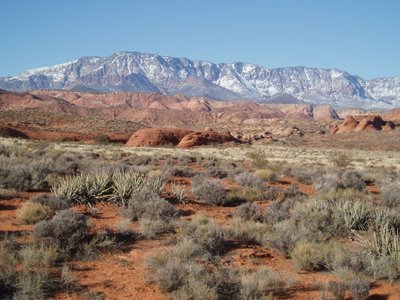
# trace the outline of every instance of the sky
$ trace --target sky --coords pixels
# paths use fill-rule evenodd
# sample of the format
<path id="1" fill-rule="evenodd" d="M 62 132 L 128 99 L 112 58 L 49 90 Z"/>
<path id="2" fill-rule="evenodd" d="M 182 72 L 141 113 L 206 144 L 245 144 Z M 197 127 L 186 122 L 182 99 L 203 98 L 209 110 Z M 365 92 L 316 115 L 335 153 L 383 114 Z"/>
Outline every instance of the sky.
<path id="1" fill-rule="evenodd" d="M 367 79 L 400 75 L 400 0 L 251 0 L 139 0 L 1 0 L 0 76 L 14 76 L 28 69 L 66 62 L 84 56 L 108 56 L 117 51 L 136 51 L 178 57 L 211 61 L 215 63 L 238 61 L 257 64 L 269 68 L 291 66 L 302 66 L 340 69 Z"/>

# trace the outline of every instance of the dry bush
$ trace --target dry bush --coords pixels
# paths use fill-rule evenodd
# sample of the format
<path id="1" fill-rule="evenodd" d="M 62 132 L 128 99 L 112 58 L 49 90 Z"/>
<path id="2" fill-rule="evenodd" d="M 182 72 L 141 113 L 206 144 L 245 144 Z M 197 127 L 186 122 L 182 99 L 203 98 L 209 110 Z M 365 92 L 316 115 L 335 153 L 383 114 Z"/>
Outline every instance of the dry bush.
<path id="1" fill-rule="evenodd" d="M 202 201 L 209 204 L 219 205 L 223 205 L 227 203 L 228 199 L 227 197 L 227 193 L 221 184 L 218 180 L 214 180 L 207 177 L 201 176 L 195 176 L 192 180 L 192 193 Z"/>
<path id="2" fill-rule="evenodd" d="M 395 183 L 390 183 L 383 186 L 382 185 L 380 199 L 382 204 L 390 208 L 399 208 L 400 206 L 400 186 L 399 182 L 393 182 Z"/>
<path id="3" fill-rule="evenodd" d="M 37 239 L 43 239 L 49 243 L 57 246 L 61 254 L 68 256 L 73 255 L 82 250 L 85 241 L 87 240 L 89 228 L 87 221 L 87 217 L 85 215 L 77 213 L 71 210 L 63 210 L 57 212 L 55 216 L 51 220 L 39 222 L 32 231 L 32 235 Z"/>
<path id="4" fill-rule="evenodd" d="M 239 184 L 246 187 L 255 188 L 262 188 L 263 182 L 259 177 L 252 173 L 245 171 L 247 172 L 242 172 L 236 176 L 235 177 L 235 181 Z"/>
<path id="5" fill-rule="evenodd" d="M 200 246 L 207 254 L 212 255 L 218 255 L 222 254 L 225 249 L 225 242 L 223 232 L 219 226 L 206 217 L 202 216 L 196 216 L 192 221 L 184 223 L 181 229 L 181 233 L 182 237 L 192 241 L 196 244 Z"/>
<path id="6" fill-rule="evenodd" d="M 41 195 L 37 195 L 31 198 L 30 201 L 34 203 L 39 203 L 51 209 L 53 212 L 70 208 L 71 204 L 71 202 L 67 198 L 63 196 L 59 196 L 42 194 Z"/>
<path id="7" fill-rule="evenodd" d="M 365 190 L 366 186 L 365 180 L 362 178 L 361 174 L 355 171 L 345 171 L 342 175 L 342 183 L 344 188 L 350 188 L 359 191 L 361 191 Z"/>
<path id="8" fill-rule="evenodd" d="M 140 218 L 146 218 L 154 220 L 160 220 L 167 221 L 177 217 L 178 213 L 172 204 L 162 198 L 156 193 L 152 190 L 144 189 L 144 190 L 134 193 L 129 200 L 126 208 L 122 212 L 123 216 L 132 220 L 136 220 Z"/>
<path id="9" fill-rule="evenodd" d="M 332 257 L 332 244 L 328 243 L 322 243 L 307 242 L 305 243 L 299 243 L 296 245 L 291 253 L 291 256 L 294 262 L 299 269 L 307 271 L 316 271 L 329 270 L 331 265 Z"/>
<path id="10" fill-rule="evenodd" d="M 235 216 L 240 218 L 246 221 L 261 221 L 263 218 L 263 211 L 261 207 L 261 206 L 256 203 L 245 203 L 239 206 L 238 206 L 234 214 Z"/>
<path id="11" fill-rule="evenodd" d="M 262 189 L 251 187 L 246 187 L 238 186 L 240 187 L 235 187 L 230 190 L 227 194 L 227 199 L 231 202 L 233 203 L 238 202 L 249 202 L 265 200 L 267 199 L 271 199 L 270 196 L 271 198 L 269 191 L 274 190 L 272 189 Z M 275 194 L 272 195 L 275 196 Z"/>
<path id="12" fill-rule="evenodd" d="M 273 297 L 271 296 L 286 294 L 287 292 L 288 285 L 286 281 L 282 280 L 280 276 L 276 273 L 264 267 L 259 270 L 254 272 L 249 272 L 243 273 L 240 279 L 240 299 L 263 299 L 266 297 Z"/>
<path id="13" fill-rule="evenodd" d="M 16 210 L 16 222 L 19 224 L 24 224 L 22 225 L 31 224 L 35 224 L 40 221 L 45 220 L 52 216 L 54 212 L 48 207 L 43 205 L 39 203 L 29 201 L 24 203 Z"/>
<path id="14" fill-rule="evenodd" d="M 255 171 L 255 175 L 258 176 L 261 180 L 274 182 L 278 180 L 278 175 L 273 170 L 269 169 L 258 169 Z"/>

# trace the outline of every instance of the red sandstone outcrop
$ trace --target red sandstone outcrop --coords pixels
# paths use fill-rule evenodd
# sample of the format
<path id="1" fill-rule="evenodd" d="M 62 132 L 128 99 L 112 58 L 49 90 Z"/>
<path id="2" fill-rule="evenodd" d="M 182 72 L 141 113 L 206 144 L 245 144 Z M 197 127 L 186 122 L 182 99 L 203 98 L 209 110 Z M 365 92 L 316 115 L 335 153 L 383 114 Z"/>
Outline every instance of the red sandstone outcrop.
<path id="1" fill-rule="evenodd" d="M 367 116 L 362 118 L 358 121 L 352 116 L 347 116 L 342 124 L 334 126 L 331 131 L 331 133 L 356 132 L 367 131 L 373 131 L 390 130 L 395 128 L 397 126 L 392 122 L 383 120 L 380 116 Z"/>
<path id="2" fill-rule="evenodd" d="M 181 129 L 171 128 L 144 128 L 146 129 L 141 129 L 133 133 L 126 144 L 126 146 L 140 147 L 147 146 L 151 146 L 174 145 L 178 145 L 183 137 L 193 132 L 194 131 Z"/>
<path id="3" fill-rule="evenodd" d="M 188 148 L 196 146 L 219 144 L 236 143 L 241 143 L 241 141 L 232 136 L 229 132 L 219 132 L 208 130 L 209 131 L 195 132 L 191 133 L 183 137 L 179 144 L 178 143 L 178 147 L 183 148 Z"/>

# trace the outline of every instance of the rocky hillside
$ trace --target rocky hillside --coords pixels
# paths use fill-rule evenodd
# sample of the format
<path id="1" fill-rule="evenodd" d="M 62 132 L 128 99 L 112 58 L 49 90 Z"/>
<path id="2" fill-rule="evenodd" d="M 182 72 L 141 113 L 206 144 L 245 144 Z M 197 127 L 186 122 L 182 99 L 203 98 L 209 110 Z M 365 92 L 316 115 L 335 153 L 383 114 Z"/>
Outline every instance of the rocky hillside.
<path id="1" fill-rule="evenodd" d="M 316 104 L 330 104 L 337 107 L 388 108 L 400 106 L 400 77 L 384 78 L 369 80 L 365 80 L 341 70 L 300 67 L 291 67 L 271 69 L 256 65 L 241 62 L 216 64 L 206 61 L 197 61 L 184 58 L 176 58 L 136 52 L 118 52 L 108 57 L 84 57 L 74 61 L 54 66 L 30 70 L 14 77 L 0 77 L 0 88 L 16 91 L 43 89 L 56 89 L 92 92 L 106 92 L 121 91 L 161 93 L 167 95 L 183 94 L 189 96 L 205 96 L 210 98 L 227 100 L 248 99 L 266 102 L 276 95 L 286 94 L 294 97 L 291 102 L 298 100 Z M 276 99 L 272 98 L 271 102 L 275 103 Z"/>

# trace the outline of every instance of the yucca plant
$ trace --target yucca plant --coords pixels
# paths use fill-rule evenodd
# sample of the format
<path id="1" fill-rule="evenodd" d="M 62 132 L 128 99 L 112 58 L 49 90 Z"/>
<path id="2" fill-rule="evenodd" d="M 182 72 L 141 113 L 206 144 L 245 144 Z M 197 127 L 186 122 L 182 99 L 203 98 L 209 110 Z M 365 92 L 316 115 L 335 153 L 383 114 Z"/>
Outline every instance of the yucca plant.
<path id="1" fill-rule="evenodd" d="M 111 194 L 112 194 L 112 174 L 107 171 L 102 171 L 98 173 L 92 173 L 84 175 L 84 181 L 83 179 L 85 192 L 89 198 L 100 199 Z"/>
<path id="2" fill-rule="evenodd" d="M 52 187 L 52 192 L 57 196 L 65 196 L 73 202 L 78 204 L 93 205 L 96 201 L 112 194 L 112 176 L 110 172 L 102 171 L 98 173 L 81 174 L 76 176 L 65 177 L 61 180 Z"/>
<path id="3" fill-rule="evenodd" d="M 147 180 L 146 183 L 146 187 L 154 191 L 158 194 L 161 194 L 163 191 L 167 182 L 167 181 L 160 177 L 152 177 L 152 178 Z"/>
<path id="4" fill-rule="evenodd" d="M 400 240 L 397 232 L 392 229 L 388 228 L 381 228 L 377 231 L 370 231 L 366 234 L 355 233 L 356 241 L 363 249 L 367 254 L 375 258 L 388 257 L 394 258 L 398 263 L 400 260 Z"/>
<path id="5" fill-rule="evenodd" d="M 86 198 L 84 186 L 85 177 L 82 174 L 77 176 L 71 176 L 63 178 L 56 183 L 52 187 L 52 192 L 57 196 L 64 196 L 70 200 L 74 203 L 79 204 L 86 204 Z"/>
<path id="6" fill-rule="evenodd" d="M 396 230 L 398 230 L 400 225 L 400 220 L 399 216 L 390 209 L 388 208 L 378 208 L 380 209 L 375 209 L 371 215 L 370 226 L 374 229 L 378 230 L 384 228 Z"/>
<path id="7" fill-rule="evenodd" d="M 113 192 L 117 195 L 119 200 L 121 204 L 125 206 L 128 198 L 135 192 L 137 192 L 144 188 L 146 184 L 146 180 L 147 180 L 145 176 L 137 172 L 131 171 L 119 170 L 113 173 Z"/>
<path id="8" fill-rule="evenodd" d="M 187 191 L 187 190 L 183 184 L 174 182 L 171 186 L 171 192 L 174 197 L 175 197 L 176 201 L 183 203 L 186 197 Z"/>
<path id="9" fill-rule="evenodd" d="M 366 204 L 361 202 L 345 201 L 340 201 L 336 203 L 335 211 L 337 210 L 344 222 L 345 226 L 348 230 L 363 230 L 367 229 L 368 222 L 371 214 L 371 208 Z"/>

